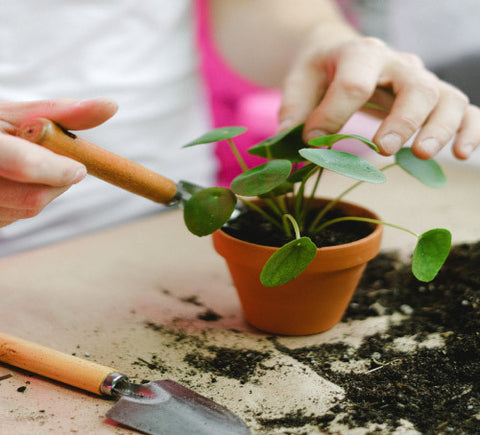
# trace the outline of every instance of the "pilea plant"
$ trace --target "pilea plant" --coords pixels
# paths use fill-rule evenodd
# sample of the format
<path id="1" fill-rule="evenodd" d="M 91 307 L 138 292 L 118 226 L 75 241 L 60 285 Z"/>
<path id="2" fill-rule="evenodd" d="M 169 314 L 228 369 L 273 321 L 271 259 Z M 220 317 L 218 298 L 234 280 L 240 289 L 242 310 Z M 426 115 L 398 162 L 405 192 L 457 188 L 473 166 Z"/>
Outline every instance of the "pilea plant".
<path id="1" fill-rule="evenodd" d="M 336 134 L 323 136 L 310 140 L 306 145 L 301 139 L 302 124 L 292 129 L 278 134 L 263 141 L 248 150 L 250 154 L 266 158 L 266 162 L 249 169 L 232 139 L 246 131 L 245 127 L 228 127 L 215 129 L 188 143 L 185 147 L 227 141 L 243 172 L 231 181 L 230 189 L 222 187 L 213 187 L 202 189 L 184 183 L 184 187 L 190 190 L 191 196 L 184 206 L 184 220 L 189 231 L 198 236 L 205 236 L 219 229 L 231 218 L 240 201 L 242 206 L 258 212 L 265 221 L 269 222 L 291 239 L 274 253 L 265 264 L 260 275 L 260 280 L 264 286 L 272 287 L 286 283 L 300 274 L 314 258 L 318 247 L 312 240 L 312 236 L 332 225 L 347 221 L 358 221 L 394 227 L 418 238 L 412 259 L 412 272 L 418 280 L 428 282 L 434 278 L 447 258 L 451 245 L 451 235 L 449 231 L 441 228 L 433 229 L 421 234 L 388 222 L 357 216 L 345 216 L 324 220 L 344 196 L 363 183 L 382 183 L 386 181 L 384 171 L 396 165 L 429 187 L 440 188 L 445 184 L 446 178 L 440 166 L 433 160 L 421 160 L 415 157 L 408 146 L 396 152 L 394 161 L 379 169 L 360 156 L 332 148 L 336 143 L 347 138 L 355 139 L 379 153 L 378 147 L 368 139 L 357 135 Z M 312 202 L 325 170 L 333 171 L 356 181 L 347 189 L 316 212 L 315 218 L 306 219 L 312 207 Z M 251 198 L 257 197 L 262 199 L 262 207 Z"/>

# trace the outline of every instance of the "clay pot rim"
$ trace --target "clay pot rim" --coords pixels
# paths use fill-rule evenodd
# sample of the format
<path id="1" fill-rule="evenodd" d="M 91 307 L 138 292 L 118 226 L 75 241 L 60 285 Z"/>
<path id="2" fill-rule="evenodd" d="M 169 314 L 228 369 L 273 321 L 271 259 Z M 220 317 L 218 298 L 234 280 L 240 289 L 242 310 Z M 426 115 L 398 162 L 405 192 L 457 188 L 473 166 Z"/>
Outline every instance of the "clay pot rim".
<path id="1" fill-rule="evenodd" d="M 366 243 L 371 239 L 376 239 L 383 230 L 383 225 L 379 224 L 371 224 L 375 226 L 374 230 L 368 235 L 355 241 L 343 244 L 321 247 L 317 247 L 317 256 L 320 250 L 323 253 L 327 254 L 332 251 L 346 250 L 357 245 Z M 253 246 L 260 247 L 271 255 L 280 248 L 278 247 L 248 242 L 240 238 L 232 236 L 221 229 L 220 229 L 215 232 L 218 233 L 222 233 L 222 237 L 244 246 Z M 340 201 L 338 205 L 356 208 L 363 211 L 367 216 L 360 216 L 363 217 L 368 217 L 374 219 L 380 220 L 377 214 L 364 206 L 359 204 L 347 201 Z M 319 202 L 329 202 L 331 199 L 321 198 L 315 198 Z"/>

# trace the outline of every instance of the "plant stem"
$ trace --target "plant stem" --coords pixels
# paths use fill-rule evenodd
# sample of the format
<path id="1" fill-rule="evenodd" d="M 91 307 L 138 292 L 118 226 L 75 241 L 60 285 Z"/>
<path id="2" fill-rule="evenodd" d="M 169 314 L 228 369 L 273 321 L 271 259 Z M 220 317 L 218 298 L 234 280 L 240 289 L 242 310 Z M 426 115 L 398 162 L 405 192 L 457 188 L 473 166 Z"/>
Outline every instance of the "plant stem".
<path id="1" fill-rule="evenodd" d="M 244 172 L 248 170 L 248 167 L 245 162 L 234 143 L 231 138 L 227 139 L 227 140 L 232 151 L 239 164 Z"/>
<path id="2" fill-rule="evenodd" d="M 287 203 L 286 205 L 285 198 L 282 196 L 278 196 L 273 198 L 277 199 L 276 200 L 279 207 L 280 207 L 284 214 L 288 212 Z"/>
<path id="3" fill-rule="evenodd" d="M 278 203 L 276 202 L 274 198 L 264 198 L 265 203 L 269 206 L 271 210 L 281 218 L 284 213 Z"/>
<path id="4" fill-rule="evenodd" d="M 319 183 L 321 179 L 324 169 L 322 166 L 318 172 L 317 178 L 315 181 L 314 188 L 313 186 L 312 192 L 309 199 L 307 204 L 307 208 L 309 208 L 314 198 L 315 192 L 317 191 Z"/>
<path id="5" fill-rule="evenodd" d="M 275 213 L 282 219 L 283 227 L 285 233 L 287 237 L 291 237 L 291 231 L 288 223 L 284 220 L 283 216 L 289 213 L 288 211 L 282 197 L 275 197 L 273 194 L 272 197 L 264 199 L 266 204 L 270 207 L 271 210 Z"/>
<path id="6" fill-rule="evenodd" d="M 326 222 L 319 226 L 312 234 L 315 234 L 319 232 L 323 229 L 333 224 L 345 221 L 358 221 L 372 223 L 379 225 L 383 225 L 395 228 L 406 232 L 418 238 L 421 236 L 418 233 L 403 227 L 393 224 L 381 221 L 376 219 L 361 217 L 343 217 L 339 218 L 336 218 Z"/>
<path id="7" fill-rule="evenodd" d="M 384 168 L 380 168 L 380 171 L 384 171 L 392 167 L 394 167 L 398 165 L 395 161 L 394 163 L 392 163 L 383 167 Z"/>
<path id="8" fill-rule="evenodd" d="M 330 210 L 339 202 L 340 202 L 343 197 L 359 185 L 365 182 L 363 181 L 358 181 L 347 189 L 334 199 L 329 202 L 317 215 L 314 220 L 311 224 L 309 228 L 309 232 L 318 232 L 315 228 L 321 220 L 327 213 Z"/>
<path id="9" fill-rule="evenodd" d="M 371 108 L 377 110 L 383 111 L 385 112 L 389 112 L 389 109 L 386 108 L 378 104 L 369 102 L 365 102 L 363 106 L 366 108 Z"/>
<path id="10" fill-rule="evenodd" d="M 295 213 L 296 217 L 302 226 L 307 212 L 310 207 L 314 197 L 315 191 L 317 190 L 324 168 L 315 168 L 311 171 L 310 171 L 301 183 L 295 203 Z M 304 194 L 306 182 L 310 177 L 314 175 L 317 170 L 318 172 L 317 178 L 316 180 L 310 197 L 308 201 L 305 206 L 301 206 L 304 201 Z"/>
<path id="11" fill-rule="evenodd" d="M 277 227 L 281 230 L 283 230 L 284 229 L 281 223 L 280 223 L 273 218 L 260 207 L 253 203 L 249 201 L 239 197 L 238 199 L 244 204 L 254 210 L 262 216 L 263 218 Z"/>
<path id="12" fill-rule="evenodd" d="M 302 206 L 305 186 L 305 183 L 302 181 L 294 197 L 294 208 L 293 206 L 294 214 L 295 218 L 299 220 L 300 221 L 302 220 L 301 215 Z"/>
<path id="13" fill-rule="evenodd" d="M 335 198 L 328 203 L 318 214 L 314 220 L 311 224 L 308 231 L 314 233 L 319 232 L 315 228 L 328 211 L 332 209 L 337 203 L 341 201 L 342 198 L 353 190 L 357 187 L 366 182 L 361 180 L 355 183 Z M 381 172 L 397 165 L 397 163 L 392 163 L 380 169 Z"/>
<path id="14" fill-rule="evenodd" d="M 288 219 L 290 222 L 292 227 L 293 227 L 295 234 L 295 239 L 299 239 L 301 237 L 299 227 L 297 222 L 294 217 L 290 214 L 284 214 L 283 216 L 283 220 L 285 224 L 289 224 L 287 222 Z M 291 233 L 289 229 L 289 233 L 288 236 L 291 237 Z"/>

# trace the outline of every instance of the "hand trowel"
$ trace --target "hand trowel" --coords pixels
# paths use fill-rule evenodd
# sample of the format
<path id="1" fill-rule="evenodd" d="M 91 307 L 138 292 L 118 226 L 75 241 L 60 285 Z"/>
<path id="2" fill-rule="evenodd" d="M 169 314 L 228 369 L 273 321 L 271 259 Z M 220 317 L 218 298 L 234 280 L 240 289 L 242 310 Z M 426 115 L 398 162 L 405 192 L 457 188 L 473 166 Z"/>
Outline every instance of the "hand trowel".
<path id="1" fill-rule="evenodd" d="M 119 399 L 107 413 L 107 417 L 119 423 L 147 434 L 158 435 L 246 435 L 251 432 L 241 419 L 217 403 L 171 380 L 163 380 L 140 384 L 131 383 L 126 376 L 111 368 L 48 348 L 7 334 L 0 333 L 0 361 L 99 395 Z"/>
<path id="2" fill-rule="evenodd" d="M 139 164 L 111 152 L 83 139 L 64 129 L 50 120 L 42 118 L 37 118 L 24 123 L 20 128 L 17 135 L 25 139 L 43 146 L 58 154 L 65 156 L 82 163 L 86 166 L 88 173 L 109 183 L 156 202 L 169 206 L 184 202 L 189 199 L 191 193 L 201 188 L 189 182 L 182 181 L 177 183 Z"/>

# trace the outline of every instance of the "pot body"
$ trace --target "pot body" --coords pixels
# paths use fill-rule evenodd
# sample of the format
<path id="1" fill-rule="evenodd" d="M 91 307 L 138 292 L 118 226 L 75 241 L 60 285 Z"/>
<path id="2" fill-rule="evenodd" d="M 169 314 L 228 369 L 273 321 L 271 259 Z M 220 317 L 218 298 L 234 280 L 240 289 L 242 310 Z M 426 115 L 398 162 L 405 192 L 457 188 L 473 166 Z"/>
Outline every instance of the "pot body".
<path id="1" fill-rule="evenodd" d="M 382 225 L 376 225 L 372 233 L 360 240 L 347 244 L 318 248 L 316 257 L 303 273 L 288 283 L 275 287 L 265 287 L 260 282 L 259 275 L 266 261 L 278 248 L 249 243 L 233 237 L 220 230 L 212 234 L 214 247 L 219 254 L 225 258 L 234 284 L 237 290 L 245 318 L 251 324 L 261 330 L 272 333 L 287 335 L 306 335 L 321 332 L 331 328 L 340 321 L 352 297 L 368 261 L 375 257 L 380 249 L 382 233 Z M 337 205 L 348 215 L 379 219 L 374 213 L 360 206 L 350 203 L 342 202 Z M 325 204 L 327 200 L 318 199 L 318 205 Z"/>

